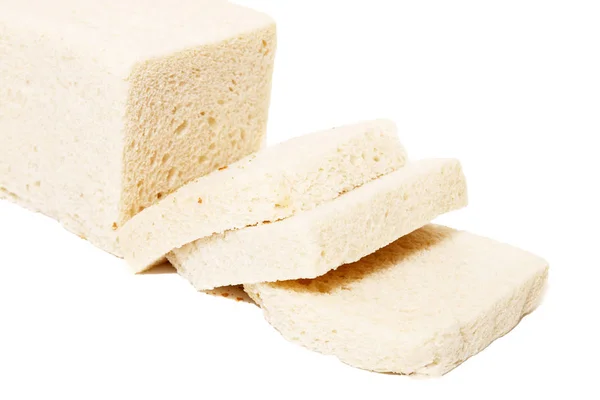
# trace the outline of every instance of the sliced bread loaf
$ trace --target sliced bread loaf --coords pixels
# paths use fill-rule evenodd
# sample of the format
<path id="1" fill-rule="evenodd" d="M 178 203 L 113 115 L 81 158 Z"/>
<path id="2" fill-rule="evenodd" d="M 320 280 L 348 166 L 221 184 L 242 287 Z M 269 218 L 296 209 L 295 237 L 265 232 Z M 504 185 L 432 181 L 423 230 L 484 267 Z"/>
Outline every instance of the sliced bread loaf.
<path id="1" fill-rule="evenodd" d="M 395 124 L 386 120 L 375 120 L 298 137 L 251 155 L 230 166 L 198 179 L 181 188 L 155 205 L 136 215 L 119 231 L 120 242 L 125 258 L 136 272 L 143 271 L 158 262 L 169 252 L 193 241 L 213 234 L 286 218 L 300 211 L 309 209 L 380 176 L 396 170 L 405 164 L 406 154 L 397 137 Z"/>
<path id="2" fill-rule="evenodd" d="M 439 375 L 446 373 L 508 332 L 538 304 L 547 276 L 547 263 L 542 259 L 519 249 L 481 237 L 440 226 L 429 225 L 404 237 L 356 263 L 345 265 L 316 279 L 245 285 L 245 289 L 262 308 L 268 321 L 287 339 L 319 352 L 336 356 L 345 363 L 368 370 L 406 374 Z"/>
<path id="3" fill-rule="evenodd" d="M 368 183 L 320 206 L 280 221 L 218 234 L 195 241 L 171 252 L 167 257 L 182 276 L 186 278 L 199 290 L 211 289 L 218 286 L 317 277 L 345 263 L 356 261 L 429 222 L 440 214 L 465 206 L 467 202 L 465 179 L 458 160 L 433 159 L 409 163 L 403 168 Z"/>
<path id="4" fill-rule="evenodd" d="M 59 220 L 65 227 L 109 252 L 120 254 L 115 230 L 131 217 L 189 181 L 258 150 L 264 143 L 276 40 L 274 21 L 266 15 L 222 1 L 208 0 L 142 1 L 19 0 L 0 3 L 0 198 L 6 198 Z"/>

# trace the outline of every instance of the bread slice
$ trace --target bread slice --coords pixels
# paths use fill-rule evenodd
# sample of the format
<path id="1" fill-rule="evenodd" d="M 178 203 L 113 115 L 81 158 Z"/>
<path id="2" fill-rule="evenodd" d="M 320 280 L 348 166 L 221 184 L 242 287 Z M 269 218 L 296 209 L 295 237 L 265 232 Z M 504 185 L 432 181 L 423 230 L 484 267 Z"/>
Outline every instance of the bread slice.
<path id="1" fill-rule="evenodd" d="M 203 237 L 264 222 L 271 222 L 291 216 L 299 211 L 311 208 L 378 177 L 402 167 L 406 160 L 406 152 L 398 140 L 395 124 L 386 120 L 374 120 L 298 137 L 249 156 L 226 168 L 203 177 L 181 188 L 154 206 L 144 210 L 129 221 L 120 231 L 120 242 L 125 258 L 136 272 L 142 271 L 157 263 L 170 251 Z"/>
<path id="2" fill-rule="evenodd" d="M 109 1 L 54 0 L 50 1 L 20 0 L 0 3 L 0 196 L 57 219 L 68 229 L 110 252 L 120 254 L 115 230 L 131 217 L 189 181 L 256 151 L 264 144 L 276 41 L 274 20 L 264 14 L 222 1 L 180 0 L 149 3 L 143 0 Z"/>
<path id="3" fill-rule="evenodd" d="M 285 338 L 319 352 L 337 356 L 341 361 L 356 367 L 373 371 L 423 375 L 440 375 L 449 371 L 511 330 L 524 315 L 532 311 L 539 302 L 547 276 L 548 266 L 544 260 L 527 252 L 486 238 L 440 226 L 429 225 L 404 237 L 356 263 L 345 265 L 316 279 L 245 285 L 245 289 L 262 308 L 267 319 Z"/>
<path id="4" fill-rule="evenodd" d="M 400 237 L 424 225 L 440 214 L 465 206 L 467 201 L 465 180 L 459 162 L 455 160 L 434 159 L 410 163 L 397 171 L 370 182 L 333 200 L 312 209 L 278 222 L 227 232 L 198 240 L 170 253 L 167 257 L 182 276 L 186 278 L 199 290 L 211 289 L 218 286 L 317 277 L 343 264 L 355 261 L 385 246 Z"/>

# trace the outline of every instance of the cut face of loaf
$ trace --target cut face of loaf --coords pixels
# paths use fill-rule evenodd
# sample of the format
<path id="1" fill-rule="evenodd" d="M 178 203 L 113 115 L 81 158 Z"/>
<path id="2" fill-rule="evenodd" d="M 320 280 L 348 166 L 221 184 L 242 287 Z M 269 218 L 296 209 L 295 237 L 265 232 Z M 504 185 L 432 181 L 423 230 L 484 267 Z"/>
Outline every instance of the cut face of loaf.
<path id="1" fill-rule="evenodd" d="M 538 303 L 547 278 L 547 263 L 542 259 L 519 249 L 481 237 L 440 226 L 429 225 L 401 239 L 354 264 L 349 264 L 316 279 L 245 285 L 246 292 L 263 308 L 266 318 L 284 337 L 321 353 L 334 355 L 347 364 L 372 371 L 425 375 L 440 375 L 449 371 L 511 330 L 524 315 L 532 311 Z"/>
<path id="2" fill-rule="evenodd" d="M 105 2 L 62 0 L 48 2 L 22 0 L 0 4 L 0 196 L 57 219 L 68 229 L 110 252 L 120 254 L 115 230 L 140 211 L 156 202 L 184 184 L 260 149 L 264 142 L 276 41 L 274 22 L 266 15 L 222 1 L 180 0 L 148 3 L 140 0 Z"/>
<path id="3" fill-rule="evenodd" d="M 200 239 L 170 253 L 167 257 L 181 275 L 188 279 L 197 289 L 202 290 L 228 285 L 317 277 L 343 264 L 356 261 L 426 224 L 439 215 L 467 205 L 466 183 L 459 162 L 455 160 L 434 159 L 409 163 L 404 167 L 338 197 L 311 210 L 302 212 L 281 221 L 227 232 Z"/>
<path id="4" fill-rule="evenodd" d="M 296 138 L 251 155 L 230 166 L 189 183 L 155 205 L 137 214 L 119 232 L 121 248 L 125 258 L 137 273 L 158 262 L 170 251 L 207 236 L 260 223 L 276 221 L 314 207 L 339 195 L 376 178 L 396 170 L 405 164 L 406 153 L 397 136 L 395 124 L 383 119 L 341 127 Z"/>

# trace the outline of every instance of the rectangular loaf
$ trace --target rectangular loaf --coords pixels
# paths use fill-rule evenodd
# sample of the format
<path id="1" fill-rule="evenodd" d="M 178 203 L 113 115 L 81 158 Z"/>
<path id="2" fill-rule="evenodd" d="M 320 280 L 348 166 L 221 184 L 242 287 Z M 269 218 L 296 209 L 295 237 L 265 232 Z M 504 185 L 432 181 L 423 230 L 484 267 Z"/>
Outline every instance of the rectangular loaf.
<path id="1" fill-rule="evenodd" d="M 264 143 L 276 40 L 274 21 L 264 14 L 222 1 L 184 0 L 150 2 L 139 0 L 106 2 L 65 0 L 44 1 L 28 0 L 0 1 L 0 196 L 59 220 L 65 227 L 111 253 L 121 254 L 114 231 L 133 216 L 187 182 L 257 151 Z"/>

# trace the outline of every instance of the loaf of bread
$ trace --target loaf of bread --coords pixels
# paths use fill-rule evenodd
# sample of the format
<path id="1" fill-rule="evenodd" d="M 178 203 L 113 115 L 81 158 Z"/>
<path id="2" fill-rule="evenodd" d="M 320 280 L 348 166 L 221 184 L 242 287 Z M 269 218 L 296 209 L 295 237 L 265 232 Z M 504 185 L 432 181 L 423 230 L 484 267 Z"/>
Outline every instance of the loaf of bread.
<path id="1" fill-rule="evenodd" d="M 334 355 L 347 364 L 368 370 L 406 374 L 439 375 L 446 373 L 514 328 L 524 315 L 532 311 L 539 302 L 547 277 L 548 265 L 543 259 L 516 248 L 481 237 L 440 226 L 428 225 L 353 264 L 345 265 L 316 279 L 245 285 L 245 289 L 262 308 L 268 321 L 287 339 L 322 353 Z"/>
<path id="2" fill-rule="evenodd" d="M 547 279 L 548 265 L 543 259 L 511 246 L 438 225 L 428 225 L 436 216 L 467 206 L 467 183 L 458 160 L 434 159 L 409 162 L 391 120 L 368 121 L 302 136 L 261 151 L 264 145 L 276 43 L 275 22 L 267 15 L 221 0 L 120 1 L 64 0 L 0 0 L 0 196 L 58 220 L 64 227 L 106 251 L 125 258 L 135 272 L 142 272 L 167 259 L 198 290 L 218 289 L 223 297 L 234 297 L 227 285 L 248 294 L 262 309 L 268 322 L 289 340 L 362 369 L 412 375 L 443 375 L 511 330 L 538 305 Z"/>
<path id="3" fill-rule="evenodd" d="M 426 224 L 439 215 L 467 205 L 467 197 L 465 179 L 458 161 L 450 159 L 433 159 L 409 163 L 403 168 L 377 179 L 310 210 L 302 212 L 281 221 L 226 232 L 201 239 L 173 251 L 166 256 L 182 276 L 186 278 L 199 290 L 210 289 L 219 286 L 317 277 L 343 264 L 355 261 L 387 245 L 402 236 Z"/>
<path id="4" fill-rule="evenodd" d="M 258 224 L 280 220 L 334 198 L 380 176 L 404 166 L 407 154 L 398 139 L 395 124 L 386 120 L 376 120 L 342 127 L 298 137 L 251 155 L 225 168 L 191 182 L 162 200 L 157 204 L 142 211 L 121 228 L 119 233 L 120 245 L 125 257 L 135 272 L 143 271 L 161 260 L 168 252 L 194 241 L 214 234 Z"/>
<path id="5" fill-rule="evenodd" d="M 276 41 L 274 21 L 266 15 L 222 1 L 208 0 L 181 0 L 150 2 L 139 0 L 118 1 L 64 0 L 42 1 L 0 1 L 0 196 L 57 219 L 68 229 L 110 252 L 120 255 L 115 231 L 134 215 L 188 182 L 260 149 L 264 142 Z"/>

